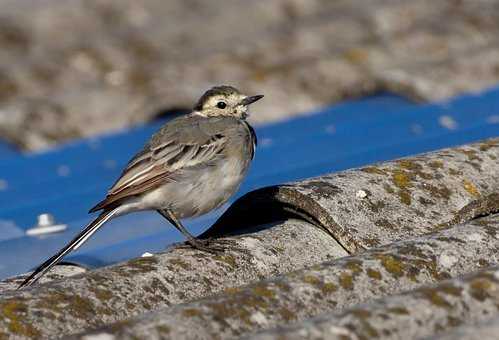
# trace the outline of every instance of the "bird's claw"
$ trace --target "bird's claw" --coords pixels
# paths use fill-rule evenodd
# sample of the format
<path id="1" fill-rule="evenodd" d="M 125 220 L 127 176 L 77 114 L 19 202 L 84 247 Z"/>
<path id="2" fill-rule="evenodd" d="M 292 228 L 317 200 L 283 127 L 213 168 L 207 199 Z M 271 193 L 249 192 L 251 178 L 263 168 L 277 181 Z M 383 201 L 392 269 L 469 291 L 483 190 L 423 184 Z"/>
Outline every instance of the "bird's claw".
<path id="1" fill-rule="evenodd" d="M 225 248 L 219 245 L 221 243 L 217 241 L 219 240 L 207 239 L 193 239 L 195 238 L 187 240 L 187 241 L 183 244 L 178 247 L 181 248 L 194 248 L 199 250 L 217 255 L 224 252 Z"/>

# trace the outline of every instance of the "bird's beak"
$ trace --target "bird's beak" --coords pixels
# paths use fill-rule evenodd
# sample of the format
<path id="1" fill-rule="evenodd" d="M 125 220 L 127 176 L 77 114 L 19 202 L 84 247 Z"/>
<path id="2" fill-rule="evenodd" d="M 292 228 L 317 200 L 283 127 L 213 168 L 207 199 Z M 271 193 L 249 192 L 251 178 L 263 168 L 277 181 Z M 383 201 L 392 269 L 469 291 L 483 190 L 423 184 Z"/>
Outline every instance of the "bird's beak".
<path id="1" fill-rule="evenodd" d="M 251 104 L 259 100 L 265 96 L 263 95 L 256 95 L 254 96 L 250 96 L 243 99 L 240 103 L 242 105 L 246 106 Z"/>

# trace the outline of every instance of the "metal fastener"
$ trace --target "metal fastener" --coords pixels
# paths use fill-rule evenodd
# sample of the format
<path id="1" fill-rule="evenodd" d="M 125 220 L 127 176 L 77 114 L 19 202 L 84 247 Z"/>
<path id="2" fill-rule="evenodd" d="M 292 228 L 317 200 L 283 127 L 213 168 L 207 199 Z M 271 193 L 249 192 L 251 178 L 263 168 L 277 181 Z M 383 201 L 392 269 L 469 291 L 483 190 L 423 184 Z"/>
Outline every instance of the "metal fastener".
<path id="1" fill-rule="evenodd" d="M 61 232 L 67 229 L 67 224 L 56 224 L 54 218 L 51 214 L 45 213 L 38 215 L 37 221 L 37 225 L 27 230 L 26 231 L 26 235 L 33 236 L 38 235 L 42 235 L 54 233 Z"/>

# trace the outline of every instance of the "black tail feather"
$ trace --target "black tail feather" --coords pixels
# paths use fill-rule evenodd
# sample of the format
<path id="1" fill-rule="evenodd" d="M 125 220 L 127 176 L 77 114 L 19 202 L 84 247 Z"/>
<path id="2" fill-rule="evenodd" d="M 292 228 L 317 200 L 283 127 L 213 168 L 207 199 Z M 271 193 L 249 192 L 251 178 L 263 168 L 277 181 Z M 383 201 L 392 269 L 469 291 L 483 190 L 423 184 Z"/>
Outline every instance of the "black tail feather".
<path id="1" fill-rule="evenodd" d="M 39 266 L 21 283 L 18 289 L 31 285 L 39 280 L 42 276 L 62 259 L 66 255 L 73 250 L 79 247 L 108 220 L 116 213 L 116 209 L 104 211 L 81 232 L 72 240 L 57 253 Z"/>
<path id="2" fill-rule="evenodd" d="M 107 202 L 106 198 L 105 200 L 102 201 L 98 203 L 93 207 L 89 210 L 89 213 L 92 213 L 103 209 Z"/>

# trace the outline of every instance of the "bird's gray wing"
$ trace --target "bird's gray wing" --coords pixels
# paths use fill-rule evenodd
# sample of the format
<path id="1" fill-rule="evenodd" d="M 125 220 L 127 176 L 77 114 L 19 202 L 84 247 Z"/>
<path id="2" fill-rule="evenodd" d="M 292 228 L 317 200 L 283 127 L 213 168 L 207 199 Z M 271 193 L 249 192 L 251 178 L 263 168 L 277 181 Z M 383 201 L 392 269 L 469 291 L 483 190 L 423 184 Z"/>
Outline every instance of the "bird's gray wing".
<path id="1" fill-rule="evenodd" d="M 207 129 L 207 122 L 194 119 L 187 120 L 184 116 L 167 124 L 151 138 L 150 142 L 129 162 L 119 178 L 109 190 L 106 198 L 94 207 L 91 212 L 113 206 L 114 203 L 127 197 L 141 194 L 151 190 L 169 181 L 175 181 L 176 176 L 185 169 L 208 163 L 220 157 L 226 145 L 227 138 L 223 130 L 223 125 L 219 124 L 219 130 L 215 125 Z"/>

